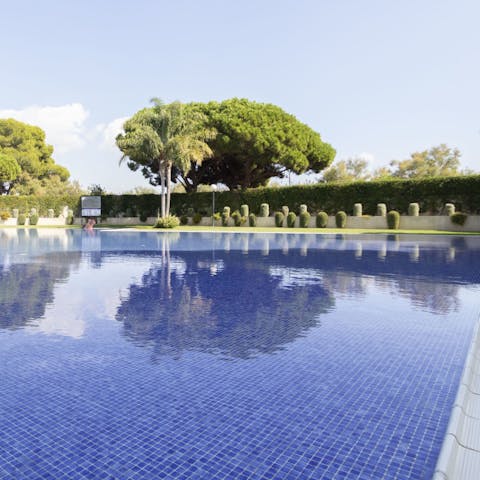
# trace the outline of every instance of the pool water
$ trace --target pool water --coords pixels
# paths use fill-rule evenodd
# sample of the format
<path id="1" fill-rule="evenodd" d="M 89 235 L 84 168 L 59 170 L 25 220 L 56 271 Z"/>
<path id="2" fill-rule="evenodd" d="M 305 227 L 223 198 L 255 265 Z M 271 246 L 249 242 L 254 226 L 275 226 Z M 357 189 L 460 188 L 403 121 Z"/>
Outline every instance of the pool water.
<path id="1" fill-rule="evenodd" d="M 352 236 L 265 234 L 220 234 L 136 232 L 3 229 L 0 238 L 0 479 L 431 479 L 480 309 L 480 237 Z"/>

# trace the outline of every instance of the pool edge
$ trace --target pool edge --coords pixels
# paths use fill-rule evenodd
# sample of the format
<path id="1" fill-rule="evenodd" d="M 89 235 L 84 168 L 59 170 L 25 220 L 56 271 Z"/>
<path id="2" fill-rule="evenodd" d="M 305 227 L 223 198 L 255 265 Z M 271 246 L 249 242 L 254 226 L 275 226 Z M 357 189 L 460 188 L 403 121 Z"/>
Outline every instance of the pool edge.
<path id="1" fill-rule="evenodd" d="M 435 469 L 432 480 L 477 480 L 480 469 L 480 334 L 480 317 L 476 323 L 456 397 L 452 409 L 450 418 Z"/>

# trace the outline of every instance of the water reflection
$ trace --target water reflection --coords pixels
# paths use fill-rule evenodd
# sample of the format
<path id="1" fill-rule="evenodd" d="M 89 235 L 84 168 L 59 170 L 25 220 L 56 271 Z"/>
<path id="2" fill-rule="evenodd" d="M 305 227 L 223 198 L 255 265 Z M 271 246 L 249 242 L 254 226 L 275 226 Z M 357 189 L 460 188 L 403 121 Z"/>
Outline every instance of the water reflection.
<path id="1" fill-rule="evenodd" d="M 118 309 L 116 319 L 122 322 L 126 336 L 138 343 L 153 345 L 156 353 L 173 352 L 177 355 L 186 350 L 196 350 L 220 353 L 230 357 L 246 358 L 259 353 L 272 353 L 293 340 L 310 328 L 318 324 L 320 314 L 329 310 L 334 303 L 331 293 L 324 289 L 320 282 L 282 284 L 282 278 L 271 274 L 268 262 L 262 261 L 264 250 L 245 259 L 241 252 L 226 254 L 222 251 L 214 260 L 209 256 L 186 252 L 171 258 L 165 257 L 162 265 L 146 272 L 140 284 L 131 286 L 126 297 Z"/>
<path id="2" fill-rule="evenodd" d="M 73 268 L 78 267 L 81 259 L 81 252 L 73 252 L 69 254 L 61 253 L 50 254 L 46 257 L 39 257 L 34 262 L 11 264 L 7 261 L 0 269 L 0 303 L 1 307 L 0 316 L 0 328 L 17 329 L 25 326 L 43 316 L 47 305 L 54 302 L 54 288 L 57 283 L 67 281 Z"/>
<path id="3" fill-rule="evenodd" d="M 103 310 L 121 323 L 124 336 L 137 344 L 152 345 L 156 355 L 166 351 L 176 354 L 192 349 L 215 352 L 231 357 L 246 358 L 261 352 L 273 353 L 321 322 L 322 315 L 334 308 L 337 300 L 345 298 L 365 298 L 373 291 L 383 291 L 408 300 L 414 308 L 440 315 L 459 309 L 461 285 L 479 285 L 477 266 L 480 256 L 480 239 L 475 237 L 373 236 L 270 234 L 197 234 L 97 231 L 92 235 L 70 230 L 0 229 L 0 329 L 15 329 L 30 325 L 45 315 L 46 305 L 55 303 L 55 285 L 69 282 L 70 273 L 84 264 L 97 272 L 82 271 L 74 284 L 65 285 L 64 297 L 75 284 L 77 306 L 88 302 L 85 290 L 102 292 L 100 301 L 110 304 Z M 133 270 L 135 264 L 135 281 L 128 272 Z M 89 309 L 84 315 L 94 315 Z"/>

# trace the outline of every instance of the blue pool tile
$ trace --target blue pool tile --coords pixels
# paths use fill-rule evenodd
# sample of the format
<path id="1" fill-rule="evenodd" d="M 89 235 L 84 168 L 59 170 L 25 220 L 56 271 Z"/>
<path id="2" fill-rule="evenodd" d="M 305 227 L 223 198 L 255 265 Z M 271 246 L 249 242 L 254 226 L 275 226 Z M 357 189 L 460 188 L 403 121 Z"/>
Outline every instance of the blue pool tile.
<path id="1" fill-rule="evenodd" d="M 410 246 L 382 237 L 390 250 L 385 259 L 378 260 L 379 237 L 363 239 L 363 255 L 358 259 L 346 240 L 311 236 L 307 255 L 298 247 L 305 237 L 272 236 L 269 255 L 263 255 L 258 247 L 242 253 L 239 237 L 231 238 L 229 253 L 218 247 L 227 237 L 203 238 L 212 248 L 197 248 L 192 235 L 182 236 L 167 255 L 158 250 L 160 236 L 133 233 L 127 238 L 108 232 L 99 232 L 98 252 L 82 251 L 82 232 L 68 232 L 64 252 L 39 240 L 35 249 L 20 240 L 0 252 L 10 251 L 8 262 L 0 263 L 0 286 L 5 304 L 0 317 L 0 363 L 2 370 L 0 398 L 0 478 L 143 479 L 381 479 L 386 478 L 427 479 L 434 470 L 478 308 L 480 243 L 470 238 L 468 246 L 455 239 L 422 241 L 418 263 L 409 259 Z M 264 245 L 265 237 L 250 237 L 250 245 Z M 451 248 L 457 249 L 454 260 L 448 255 Z M 288 256 L 281 251 L 291 241 Z M 18 296 L 19 287 L 31 295 Z M 20 254 L 29 251 L 29 262 Z"/>

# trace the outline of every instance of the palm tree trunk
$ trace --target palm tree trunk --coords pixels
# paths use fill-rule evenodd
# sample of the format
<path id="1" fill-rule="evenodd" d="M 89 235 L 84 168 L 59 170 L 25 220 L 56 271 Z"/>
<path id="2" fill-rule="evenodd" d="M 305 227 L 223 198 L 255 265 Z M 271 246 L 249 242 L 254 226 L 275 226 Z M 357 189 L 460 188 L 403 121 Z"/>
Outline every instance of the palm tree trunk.
<path id="1" fill-rule="evenodd" d="M 166 172 L 167 192 L 166 213 L 168 217 L 170 214 L 170 210 L 171 190 L 171 173 L 172 167 L 171 163 L 168 163 L 166 167 Z"/>
<path id="2" fill-rule="evenodd" d="M 160 172 L 161 188 L 161 215 L 163 219 L 165 216 L 165 183 L 164 172 L 163 167 L 160 167 L 159 174 Z"/>

